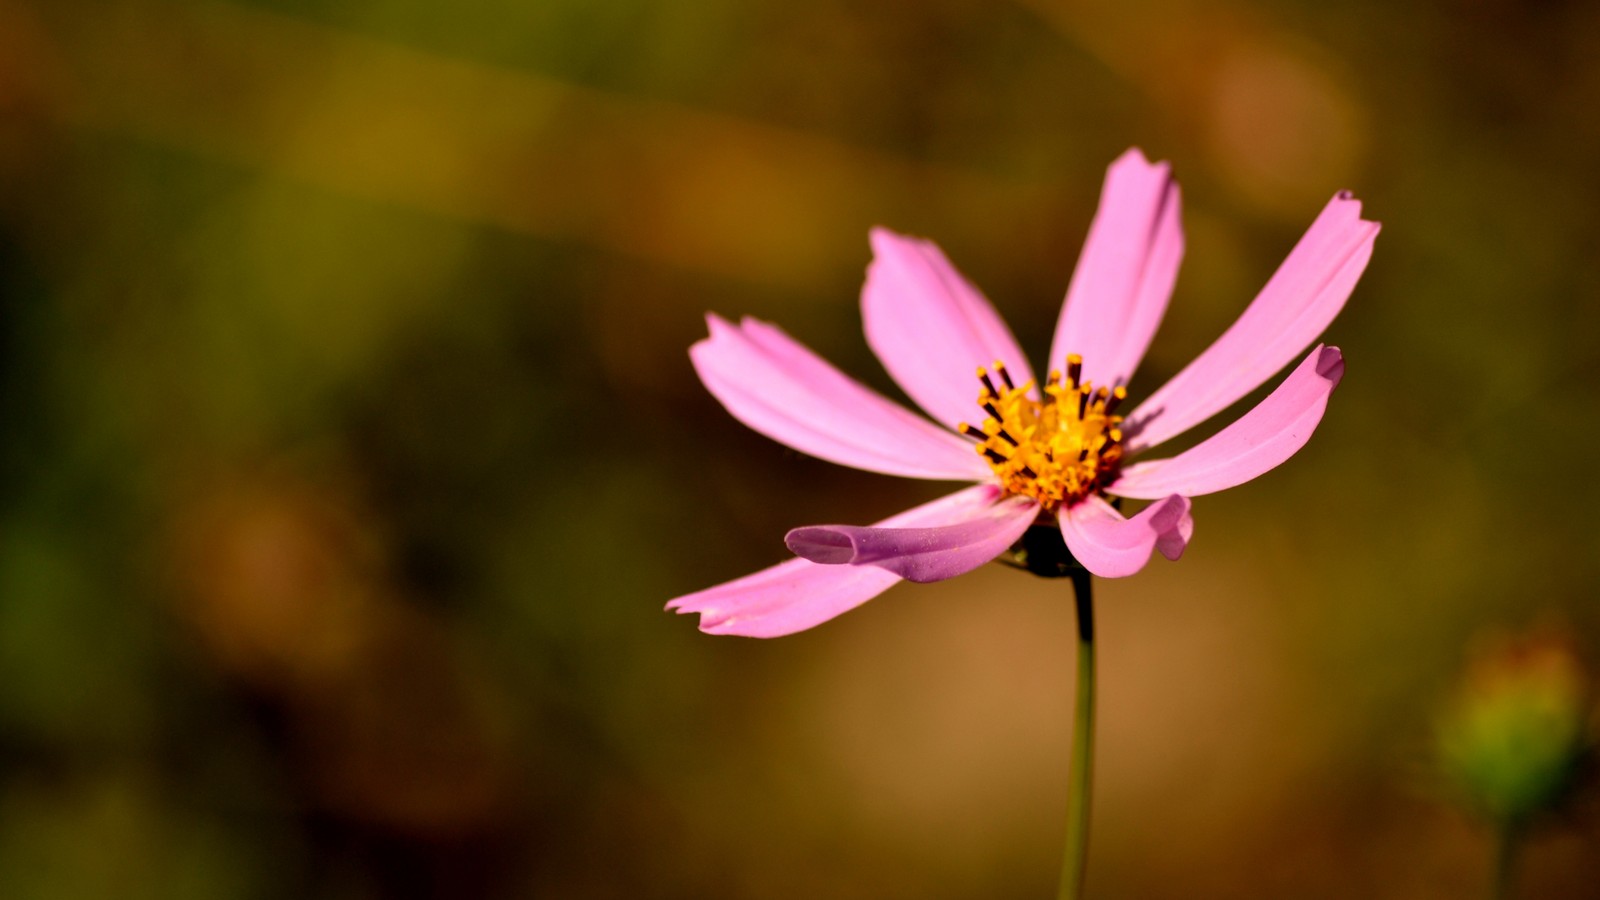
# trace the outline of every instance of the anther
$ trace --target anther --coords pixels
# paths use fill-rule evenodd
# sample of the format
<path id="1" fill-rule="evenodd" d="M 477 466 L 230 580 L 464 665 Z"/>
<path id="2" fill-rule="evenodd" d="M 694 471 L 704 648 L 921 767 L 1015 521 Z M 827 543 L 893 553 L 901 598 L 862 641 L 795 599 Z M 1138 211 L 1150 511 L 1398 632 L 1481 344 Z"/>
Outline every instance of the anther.
<path id="1" fill-rule="evenodd" d="M 1077 417 L 1081 421 L 1085 416 L 1089 394 L 1087 390 L 1079 390 L 1078 397 Z"/>
<path id="2" fill-rule="evenodd" d="M 1067 356 L 1067 382 L 1069 386 L 1076 388 L 1082 371 L 1082 357 L 1074 353 Z"/>
<path id="3" fill-rule="evenodd" d="M 969 424 L 962 422 L 959 426 L 958 430 L 962 435 L 972 439 L 981 441 L 986 439 L 987 435 L 979 429 Z"/>
<path id="4" fill-rule="evenodd" d="M 1008 461 L 1008 458 L 992 448 L 984 447 L 981 452 L 994 463 L 1003 463 Z"/>
<path id="5" fill-rule="evenodd" d="M 989 376 L 987 372 L 982 366 L 977 369 L 977 376 L 988 390 L 990 395 L 998 396 L 999 394 Z"/>
<path id="6" fill-rule="evenodd" d="M 1008 442 L 1013 446 L 1020 446 L 1020 442 L 1006 431 L 1002 428 L 997 432 L 997 436 Z"/>
<path id="7" fill-rule="evenodd" d="M 999 376 L 1004 384 L 1007 390 L 1014 390 L 1015 386 L 1009 374 L 1002 361 L 996 360 L 992 367 Z"/>
<path id="8" fill-rule="evenodd" d="M 982 408 L 990 414 L 996 421 L 1001 421 L 1003 418 L 995 405 L 991 401 L 985 400 L 982 404 Z"/>
<path id="9" fill-rule="evenodd" d="M 1105 405 L 1105 412 L 1109 417 L 1115 410 L 1127 397 L 1126 387 L 1118 386 L 1111 393 Z"/>
<path id="10" fill-rule="evenodd" d="M 1053 386 L 1061 381 L 1061 374 L 1059 370 L 1051 370 L 1048 375 L 1046 384 L 1049 386 Z"/>
<path id="11" fill-rule="evenodd" d="M 1027 465 L 1023 465 L 1020 470 L 1021 474 L 1030 479 L 1037 478 L 1037 474 Z"/>

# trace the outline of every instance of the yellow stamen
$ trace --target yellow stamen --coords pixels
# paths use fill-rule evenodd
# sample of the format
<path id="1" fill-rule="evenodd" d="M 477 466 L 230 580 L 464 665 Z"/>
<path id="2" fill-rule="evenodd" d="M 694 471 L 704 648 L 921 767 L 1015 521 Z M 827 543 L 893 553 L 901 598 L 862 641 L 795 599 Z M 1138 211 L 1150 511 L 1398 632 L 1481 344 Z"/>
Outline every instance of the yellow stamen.
<path id="1" fill-rule="evenodd" d="M 993 366 L 1004 386 L 997 389 L 987 370 L 979 367 L 978 376 L 983 385 L 977 401 L 988 415 L 977 428 L 963 423 L 960 432 L 977 441 L 977 451 L 988 459 L 1006 493 L 1034 498 L 1049 510 L 1071 504 L 1095 492 L 1113 480 L 1123 455 L 1121 417 L 1113 412 L 1127 396 L 1124 387 L 1112 389 L 1080 383 L 1082 360 L 1075 354 L 1068 357 L 1066 379 L 1055 373 L 1045 384 L 1043 401 L 1030 397 L 1034 382 L 1014 387 L 1002 364 Z"/>

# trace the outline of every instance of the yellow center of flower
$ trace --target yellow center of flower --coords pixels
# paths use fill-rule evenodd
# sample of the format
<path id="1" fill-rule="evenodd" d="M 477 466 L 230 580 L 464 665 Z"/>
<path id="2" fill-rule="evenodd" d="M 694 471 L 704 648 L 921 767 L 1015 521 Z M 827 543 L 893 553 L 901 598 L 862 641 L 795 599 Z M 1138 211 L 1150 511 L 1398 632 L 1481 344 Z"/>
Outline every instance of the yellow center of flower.
<path id="1" fill-rule="evenodd" d="M 977 402 L 988 415 L 978 428 L 962 422 L 960 432 L 978 442 L 976 450 L 988 459 L 1006 493 L 1034 498 L 1049 510 L 1076 502 L 1111 483 L 1123 454 L 1122 416 L 1113 414 L 1127 394 L 1123 387 L 1108 389 L 1080 381 L 1082 359 L 1076 353 L 1067 357 L 1067 373 L 1052 372 L 1044 388 L 1044 401 L 1031 398 L 1032 382 L 1014 386 L 1001 361 L 992 366 L 1001 383 L 998 387 L 986 369 L 978 368 L 978 378 L 984 383 Z"/>

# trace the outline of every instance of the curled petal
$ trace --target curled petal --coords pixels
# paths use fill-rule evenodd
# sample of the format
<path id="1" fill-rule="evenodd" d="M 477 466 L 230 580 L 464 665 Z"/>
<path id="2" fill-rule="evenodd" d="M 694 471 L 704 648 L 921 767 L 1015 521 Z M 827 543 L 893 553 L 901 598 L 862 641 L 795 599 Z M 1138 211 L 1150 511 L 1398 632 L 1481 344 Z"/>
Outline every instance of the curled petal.
<path id="1" fill-rule="evenodd" d="M 944 525 L 929 527 L 865 527 L 842 525 L 816 526 L 794 529 L 786 537 L 786 545 L 799 556 L 817 563 L 831 565 L 876 566 L 915 582 L 935 582 L 966 573 L 996 558 L 1016 541 L 1035 519 L 1039 504 L 1027 498 L 1013 497 L 994 502 L 999 490 L 990 488 L 991 494 L 970 510 L 970 518 Z"/>
<path id="2" fill-rule="evenodd" d="M 1155 445 L 1201 422 L 1249 393 L 1314 341 L 1342 309 L 1369 260 L 1380 225 L 1360 218 L 1361 204 L 1344 191 L 1332 199 L 1253 302 L 1223 335 L 1128 416 L 1129 446 L 1134 452 Z"/>
<path id="3" fill-rule="evenodd" d="M 1124 517 L 1108 503 L 1096 496 L 1087 497 L 1060 515 L 1061 531 L 1068 548 L 1079 562 L 1092 573 L 1104 577 L 1122 577 L 1131 575 L 1143 568 L 1153 550 L 1158 550 L 1170 560 L 1178 560 L 1192 536 L 1193 526 L 1189 499 L 1180 495 L 1173 495 L 1150 505 L 1130 519 Z"/>
<path id="4" fill-rule="evenodd" d="M 1119 496 L 1152 500 L 1176 493 L 1191 497 L 1219 491 L 1248 481 L 1282 464 L 1306 443 L 1323 416 L 1330 395 L 1344 374 L 1344 359 L 1337 348 L 1319 345 L 1275 390 L 1250 411 L 1208 439 L 1173 458 L 1138 463 L 1127 468 L 1108 491 Z"/>
<path id="5" fill-rule="evenodd" d="M 758 637 L 776 637 L 806 630 L 868 601 L 902 579 L 896 573 L 874 566 L 823 565 L 804 559 L 793 559 L 753 574 L 670 601 L 665 608 L 684 614 L 699 613 L 701 632 Z M 974 509 L 992 504 L 996 489 L 988 485 L 976 485 L 893 516 L 878 523 L 881 528 L 933 527 L 970 518 Z"/>
<path id="6" fill-rule="evenodd" d="M 1137 367 L 1157 329 L 1170 299 L 1185 246 L 1180 220 L 1180 193 L 1166 162 L 1151 164 L 1138 149 L 1130 149 L 1109 167 L 1097 211 L 1071 281 L 1052 344 L 1049 366 L 1060 367 L 1069 352 L 1083 356 L 1083 378 L 1100 385 L 1126 384 Z"/>
<path id="7" fill-rule="evenodd" d="M 874 254 L 862 293 L 862 312 L 867 342 L 887 370 L 904 391 L 929 414 L 953 428 L 980 415 L 976 403 L 979 389 L 976 368 L 1003 361 L 1018 385 L 1033 378 L 1030 367 L 1007 326 L 984 296 L 960 275 L 936 245 L 928 241 L 903 236 L 883 228 L 873 228 L 870 238 Z"/>
<path id="8" fill-rule="evenodd" d="M 696 343 L 689 352 L 697 372 L 709 391 L 741 422 L 762 434 L 810 455 L 859 469 L 917 478 L 968 480 L 985 477 L 990 469 L 969 443 L 847 377 L 775 326 L 749 318 L 737 325 L 708 314 L 709 337 Z"/>

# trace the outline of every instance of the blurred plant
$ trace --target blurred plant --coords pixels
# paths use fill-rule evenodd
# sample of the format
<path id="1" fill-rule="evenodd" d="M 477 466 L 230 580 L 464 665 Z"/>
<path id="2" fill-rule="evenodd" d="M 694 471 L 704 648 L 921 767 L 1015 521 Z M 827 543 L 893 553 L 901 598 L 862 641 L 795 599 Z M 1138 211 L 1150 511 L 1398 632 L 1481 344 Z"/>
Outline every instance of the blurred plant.
<path id="1" fill-rule="evenodd" d="M 477 668 L 461 661 L 441 625 L 402 598 L 376 525 L 334 475 L 321 484 L 294 472 L 226 472 L 202 485 L 191 501 L 175 509 L 171 548 L 178 609 L 213 662 L 277 715 L 294 753 L 305 760 L 306 788 L 320 809 L 402 841 L 482 839 L 505 827 L 505 798 L 516 790 L 506 734 L 498 724 L 499 699 L 490 680 Z"/>
<path id="2" fill-rule="evenodd" d="M 1438 767 L 1449 791 L 1465 807 L 1495 830 L 1497 843 L 1493 897 L 1509 896 L 1518 846 L 1530 826 L 1546 814 L 1560 809 L 1570 800 L 1595 746 L 1588 719 L 1591 701 L 1585 673 L 1571 641 L 1561 632 L 1547 631 L 1516 637 L 1496 637 L 1475 652 L 1457 692 L 1437 722 L 1435 738 Z"/>
<path id="3" fill-rule="evenodd" d="M 1366 267 L 1380 225 L 1360 218 L 1361 204 L 1344 191 L 1333 198 L 1254 301 L 1217 341 L 1126 417 L 1117 414 L 1130 380 L 1164 315 L 1183 253 L 1179 192 L 1166 163 L 1153 164 L 1132 148 L 1109 167 L 1098 209 L 1058 321 L 1049 358 L 1066 364 L 1039 384 L 1005 322 L 932 243 L 876 228 L 862 303 L 866 339 L 892 377 L 925 411 L 976 445 L 970 445 L 845 376 L 774 326 L 748 317 L 736 324 L 708 314 L 709 337 L 691 347 L 691 358 L 704 385 L 741 423 L 799 450 L 855 468 L 914 478 L 977 481 L 976 485 L 866 527 L 831 525 L 792 529 L 785 542 L 797 558 L 731 582 L 670 601 L 667 609 L 700 614 L 701 631 L 770 638 L 811 628 L 878 595 L 898 581 L 933 582 L 961 575 L 996 559 L 1041 575 L 1072 577 L 1078 617 L 1079 648 L 1067 850 L 1059 894 L 1078 897 L 1085 874 L 1094 719 L 1094 656 L 1091 576 L 1124 577 L 1143 569 L 1154 550 L 1178 560 L 1194 531 L 1189 498 L 1242 484 L 1284 463 L 1308 441 L 1345 369 L 1339 349 L 1318 345 L 1268 397 L 1239 419 L 1178 456 L 1124 466 L 1126 460 L 1200 424 L 1251 392 L 1306 348 L 1339 313 Z M 971 373 L 982 383 L 975 403 L 987 416 L 972 427 Z M 1124 498 L 1154 501 L 1130 518 L 1119 511 Z"/>

